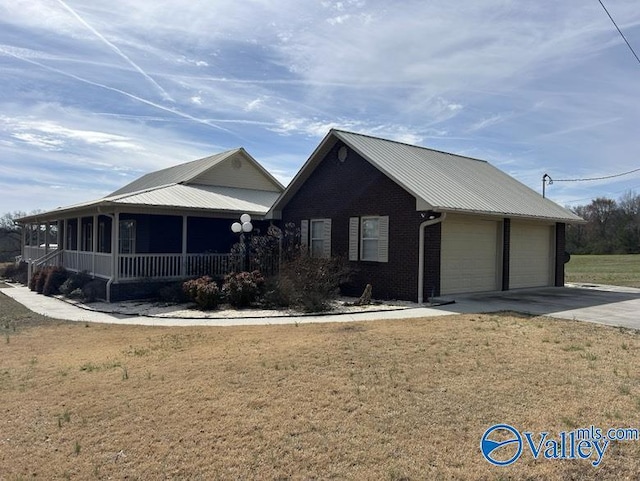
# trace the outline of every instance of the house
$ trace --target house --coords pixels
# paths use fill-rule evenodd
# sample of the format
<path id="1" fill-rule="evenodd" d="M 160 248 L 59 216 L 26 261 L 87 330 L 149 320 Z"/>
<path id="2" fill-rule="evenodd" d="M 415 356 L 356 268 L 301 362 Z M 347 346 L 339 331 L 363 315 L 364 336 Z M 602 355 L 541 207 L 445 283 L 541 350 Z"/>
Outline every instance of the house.
<path id="1" fill-rule="evenodd" d="M 24 229 L 22 258 L 28 262 L 30 271 L 46 265 L 61 265 L 70 271 L 85 272 L 104 281 L 104 295 L 108 301 L 144 297 L 157 290 L 159 283 L 205 274 L 223 275 L 228 272 L 235 261 L 230 247 L 239 240 L 231 230 L 231 225 L 243 214 L 250 214 L 257 230 L 266 229 L 269 223 L 264 220 L 265 214 L 285 188 L 243 149 L 239 148 L 147 174 L 101 199 L 24 217 L 18 220 Z"/>
<path id="2" fill-rule="evenodd" d="M 319 145 L 270 210 L 267 217 L 293 223 L 300 228 L 302 244 L 307 245 L 313 256 L 345 256 L 355 271 L 354 281 L 346 288 L 346 294 L 359 295 L 367 283 L 372 284 L 374 297 L 403 299 L 421 302 L 432 297 L 464 293 L 544 286 L 560 286 L 564 285 L 565 225 L 583 221 L 578 216 L 550 201 L 487 162 L 408 144 L 332 129 Z"/>

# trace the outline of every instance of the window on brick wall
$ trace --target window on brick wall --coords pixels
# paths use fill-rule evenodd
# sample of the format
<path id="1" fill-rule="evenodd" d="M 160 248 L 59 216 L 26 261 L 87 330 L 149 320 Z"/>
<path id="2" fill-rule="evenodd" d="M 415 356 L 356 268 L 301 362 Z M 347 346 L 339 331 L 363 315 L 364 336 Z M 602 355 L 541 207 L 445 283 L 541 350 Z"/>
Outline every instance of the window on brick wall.
<path id="1" fill-rule="evenodd" d="M 301 246 L 307 246 L 312 257 L 327 258 L 331 257 L 331 219 L 312 219 L 301 221 Z"/>
<path id="2" fill-rule="evenodd" d="M 349 260 L 356 261 L 388 262 L 388 236 L 389 220 L 388 216 L 365 216 L 350 218 L 349 231 Z"/>

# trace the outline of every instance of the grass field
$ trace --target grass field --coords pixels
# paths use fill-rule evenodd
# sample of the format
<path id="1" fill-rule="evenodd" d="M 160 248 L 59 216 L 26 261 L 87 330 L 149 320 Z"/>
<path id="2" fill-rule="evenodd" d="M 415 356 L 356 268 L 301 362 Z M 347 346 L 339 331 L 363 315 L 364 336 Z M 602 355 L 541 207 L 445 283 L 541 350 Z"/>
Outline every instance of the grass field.
<path id="1" fill-rule="evenodd" d="M 569 263 L 565 265 L 566 282 L 585 283 L 597 283 L 632 287 L 636 287 L 640 288 L 640 255 L 572 255 Z"/>
<path id="2" fill-rule="evenodd" d="M 61 322 L 37 316 L 3 295 L 0 291 L 0 480 L 41 479 L 371 479 L 390 480 L 447 479 L 635 479 L 640 471 L 640 441 L 613 443 L 596 469 L 587 460 L 535 460 L 529 451 L 510 467 L 493 467 L 481 456 L 479 445 L 483 432 L 494 423 L 508 423 L 524 431 L 557 433 L 581 427 L 640 427 L 640 337 L 637 332 L 584 323 L 509 315 L 467 315 L 402 321 L 223 328 L 160 328 Z"/>

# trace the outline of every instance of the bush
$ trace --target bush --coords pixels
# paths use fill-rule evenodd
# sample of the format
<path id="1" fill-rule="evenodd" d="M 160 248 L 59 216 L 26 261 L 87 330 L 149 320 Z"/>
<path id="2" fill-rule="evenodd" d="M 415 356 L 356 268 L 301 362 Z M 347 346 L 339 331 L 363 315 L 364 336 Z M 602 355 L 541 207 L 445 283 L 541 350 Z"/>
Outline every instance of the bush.
<path id="1" fill-rule="evenodd" d="M 80 290 L 82 293 L 82 288 L 89 283 L 92 279 L 87 273 L 83 272 L 79 273 L 73 273 L 63 282 L 59 288 L 60 293 L 68 297 L 72 298 L 71 294 L 75 292 L 75 297 L 73 298 L 78 298 L 78 294 L 75 290 Z"/>
<path id="2" fill-rule="evenodd" d="M 36 289 L 36 283 L 37 283 L 40 276 L 40 271 L 35 271 L 37 272 L 34 272 L 29 280 L 28 286 L 31 291 L 35 291 Z"/>
<path id="3" fill-rule="evenodd" d="M 337 296 L 341 284 L 347 283 L 351 275 L 351 270 L 345 260 L 339 257 L 329 258 L 314 258 L 302 251 L 283 262 L 280 273 L 279 286 L 282 291 L 281 297 L 290 299 L 291 305 L 300 308 L 306 312 L 315 312 L 324 311 L 329 308 L 329 302 Z"/>
<path id="4" fill-rule="evenodd" d="M 202 310 L 210 310 L 215 308 L 220 304 L 221 294 L 217 284 L 210 276 L 204 276 L 197 279 L 190 280 L 183 283 L 183 289 L 187 296 Z"/>
<path id="5" fill-rule="evenodd" d="M 66 281 L 69 275 L 65 268 L 61 266 L 57 266 L 55 267 L 51 267 L 47 269 L 47 274 L 42 293 L 46 296 L 48 296 L 60 293 L 59 288 L 60 290 L 61 285 Z"/>
<path id="6" fill-rule="evenodd" d="M 222 288 L 222 292 L 228 302 L 234 307 L 238 308 L 247 307 L 257 300 L 262 293 L 264 289 L 265 280 L 261 273 L 257 271 L 249 272 L 232 273 L 226 276 Z"/>
<path id="7" fill-rule="evenodd" d="M 286 308 L 290 307 L 293 301 L 292 300 L 294 290 L 290 282 L 283 276 L 276 275 L 268 278 L 265 281 L 264 292 L 261 298 L 261 302 L 264 307 L 273 309 L 280 308 Z"/>
<path id="8" fill-rule="evenodd" d="M 49 270 L 48 268 L 44 268 L 36 274 L 34 274 L 34 277 L 36 277 L 35 284 L 35 290 L 38 294 L 42 294 L 44 289 L 44 285 L 45 285 Z"/>
<path id="9" fill-rule="evenodd" d="M 0 277 L 16 282 L 27 285 L 28 281 L 27 277 L 28 273 L 28 267 L 26 262 L 21 261 L 19 264 L 10 264 L 5 267 L 0 274 Z"/>

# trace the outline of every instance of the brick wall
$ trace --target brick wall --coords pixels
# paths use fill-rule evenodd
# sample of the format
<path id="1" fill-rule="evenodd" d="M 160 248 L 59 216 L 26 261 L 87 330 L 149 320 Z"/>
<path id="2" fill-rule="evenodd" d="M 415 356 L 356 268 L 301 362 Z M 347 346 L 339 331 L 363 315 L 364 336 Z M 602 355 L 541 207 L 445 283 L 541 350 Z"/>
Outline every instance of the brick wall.
<path id="1" fill-rule="evenodd" d="M 372 284 L 374 298 L 385 299 L 395 298 L 416 301 L 417 294 L 419 224 L 425 220 L 416 209 L 415 198 L 351 149 L 345 161 L 338 160 L 337 151 L 343 144 L 338 141 L 284 208 L 282 214 L 282 222 L 294 222 L 298 228 L 302 219 L 332 218 L 332 254 L 348 258 L 349 218 L 367 216 L 389 216 L 389 263 L 358 261 L 349 263 L 355 272 L 352 283 L 343 290 L 346 295 L 360 295 L 368 282 Z M 434 261 L 437 256 L 437 265 L 427 264 L 425 278 L 429 277 L 429 282 L 425 282 L 425 293 L 428 285 L 439 289 L 439 226 L 431 226 L 426 231 L 428 251 L 426 257 Z"/>

